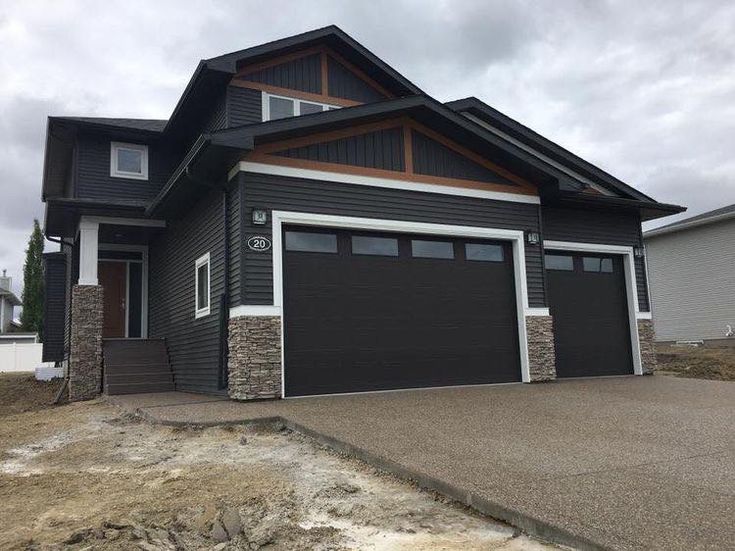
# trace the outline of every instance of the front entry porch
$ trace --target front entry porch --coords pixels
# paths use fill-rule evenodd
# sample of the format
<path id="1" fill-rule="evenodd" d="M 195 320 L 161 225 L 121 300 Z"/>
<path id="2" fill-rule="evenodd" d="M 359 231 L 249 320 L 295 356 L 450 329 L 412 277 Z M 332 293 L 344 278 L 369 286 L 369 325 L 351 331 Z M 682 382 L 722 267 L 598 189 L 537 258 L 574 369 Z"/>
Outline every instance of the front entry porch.
<path id="1" fill-rule="evenodd" d="M 148 281 L 149 275 L 148 244 L 165 225 L 163 221 L 81 216 L 72 256 L 78 263 L 71 269 L 79 275 L 72 289 L 69 372 L 69 394 L 71 400 L 82 400 L 95 397 L 102 391 L 113 394 L 135 392 L 173 390 L 173 378 L 164 339 L 148 339 Z"/>

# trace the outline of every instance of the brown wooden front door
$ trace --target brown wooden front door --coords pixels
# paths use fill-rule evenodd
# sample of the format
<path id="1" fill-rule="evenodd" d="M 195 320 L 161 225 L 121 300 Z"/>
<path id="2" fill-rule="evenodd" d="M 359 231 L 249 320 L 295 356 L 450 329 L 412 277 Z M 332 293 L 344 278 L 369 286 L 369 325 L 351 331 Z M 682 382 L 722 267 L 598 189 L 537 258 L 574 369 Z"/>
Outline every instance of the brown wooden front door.
<path id="1" fill-rule="evenodd" d="M 104 290 L 104 311 L 103 338 L 112 338 L 125 337 L 126 293 L 126 262 L 98 262 L 98 279 Z"/>

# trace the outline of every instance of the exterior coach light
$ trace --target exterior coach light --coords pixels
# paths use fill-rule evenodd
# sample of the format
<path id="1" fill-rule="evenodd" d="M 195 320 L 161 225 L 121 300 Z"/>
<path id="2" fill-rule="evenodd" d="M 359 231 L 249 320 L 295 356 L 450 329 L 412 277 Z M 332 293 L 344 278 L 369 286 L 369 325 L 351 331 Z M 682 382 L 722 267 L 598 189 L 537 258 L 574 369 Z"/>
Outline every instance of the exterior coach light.
<path id="1" fill-rule="evenodd" d="M 252 214 L 252 223 L 256 225 L 263 225 L 267 223 L 267 211 L 263 209 L 253 209 Z"/>
<path id="2" fill-rule="evenodd" d="M 527 238 L 527 242 L 530 244 L 536 245 L 540 243 L 540 238 L 539 233 L 535 232 L 529 232 L 526 234 Z"/>
<path id="3" fill-rule="evenodd" d="M 645 251 L 644 247 L 634 247 L 633 251 L 636 258 L 643 258 L 645 255 Z"/>

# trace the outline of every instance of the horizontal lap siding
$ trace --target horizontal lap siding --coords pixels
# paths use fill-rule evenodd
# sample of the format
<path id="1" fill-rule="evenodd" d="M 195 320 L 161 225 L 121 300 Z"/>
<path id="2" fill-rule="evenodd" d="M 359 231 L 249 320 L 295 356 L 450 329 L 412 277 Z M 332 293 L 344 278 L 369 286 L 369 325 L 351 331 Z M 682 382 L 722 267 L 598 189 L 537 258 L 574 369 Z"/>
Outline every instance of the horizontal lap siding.
<path id="1" fill-rule="evenodd" d="M 280 210 L 360 217 L 366 217 L 441 224 L 463 225 L 539 232 L 537 205 L 398 190 L 393 190 L 346 184 L 242 173 L 239 177 L 243 198 L 242 203 L 244 211 L 243 232 L 242 304 L 272 304 L 272 254 L 249 251 L 244 244 L 249 235 L 261 234 L 270 236 L 271 225 L 253 226 L 247 214 L 255 207 Z M 526 254 L 529 300 L 531 306 L 545 306 L 540 247 L 527 245 Z"/>
<path id="2" fill-rule="evenodd" d="M 637 247 L 642 246 L 641 233 L 641 225 L 639 215 L 591 210 L 582 210 L 543 206 L 542 210 L 543 222 L 543 239 L 549 241 L 565 241 Z M 636 258 L 634 263 L 635 267 L 639 307 L 640 311 L 649 311 L 649 307 L 644 260 Z"/>
<path id="3" fill-rule="evenodd" d="M 76 178 L 75 197 L 80 198 L 139 205 L 146 204 L 155 197 L 166 180 L 169 169 L 170 160 L 149 144 L 149 174 L 147 180 L 120 178 L 110 176 L 111 141 L 125 142 L 127 140 L 94 135 L 79 135 L 77 142 L 76 167 L 77 171 Z M 130 143 L 144 143 L 139 141 Z"/>
<path id="4" fill-rule="evenodd" d="M 64 357 L 65 333 L 65 315 L 67 288 L 67 255 L 61 251 L 57 253 L 47 253 L 43 255 L 44 282 L 45 290 L 44 296 L 43 343 L 43 361 L 62 361 Z"/>
<path id="5" fill-rule="evenodd" d="M 240 304 L 241 293 L 240 282 L 241 248 L 241 215 L 240 192 L 238 185 L 233 185 L 228 192 L 228 220 L 229 252 L 230 256 L 229 263 L 229 302 L 231 306 Z"/>
<path id="6" fill-rule="evenodd" d="M 227 90 L 227 127 L 233 127 L 262 122 L 262 94 L 260 90 L 249 89 L 233 86 L 229 86 Z"/>
<path id="7" fill-rule="evenodd" d="M 222 216 L 222 194 L 216 190 L 204 197 L 183 219 L 168 221 L 167 229 L 150 244 L 150 332 L 151 337 L 162 337 L 166 339 L 177 390 L 216 392 L 219 368 L 220 333 L 219 329 L 220 297 L 224 290 L 224 230 Z M 194 300 L 195 260 L 208 251 L 211 258 L 211 276 L 210 315 L 198 319 L 194 318 Z"/>

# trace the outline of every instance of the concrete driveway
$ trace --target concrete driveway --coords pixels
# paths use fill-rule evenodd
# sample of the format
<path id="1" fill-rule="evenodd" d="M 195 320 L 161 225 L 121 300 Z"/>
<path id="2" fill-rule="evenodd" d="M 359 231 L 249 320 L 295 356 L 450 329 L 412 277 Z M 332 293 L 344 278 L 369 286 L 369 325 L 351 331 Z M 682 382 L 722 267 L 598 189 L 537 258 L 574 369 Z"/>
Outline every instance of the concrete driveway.
<path id="1" fill-rule="evenodd" d="M 732 549 L 735 537 L 735 383 L 692 380 L 655 376 L 568 381 L 534 385 L 513 385 L 397 392 L 301 399 L 246 404 L 181 393 L 117 397 L 117 401 L 162 422 L 218 423 L 277 417 L 333 445 L 459 499 L 541 536 L 580 547 L 626 549 Z"/>

